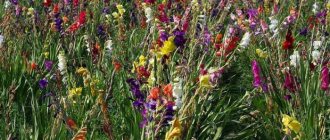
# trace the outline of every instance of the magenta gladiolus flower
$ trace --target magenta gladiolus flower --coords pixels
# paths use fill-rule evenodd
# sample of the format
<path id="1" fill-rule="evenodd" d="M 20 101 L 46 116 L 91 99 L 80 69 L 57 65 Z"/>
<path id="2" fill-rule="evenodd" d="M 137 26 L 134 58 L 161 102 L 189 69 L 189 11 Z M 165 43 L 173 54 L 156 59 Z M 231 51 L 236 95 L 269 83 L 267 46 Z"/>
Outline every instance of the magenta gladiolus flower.
<path id="1" fill-rule="evenodd" d="M 321 89 L 325 91 L 329 89 L 329 70 L 325 65 L 322 69 L 321 74 Z"/>
<path id="2" fill-rule="evenodd" d="M 260 74 L 260 68 L 257 61 L 255 60 L 253 60 L 252 63 L 252 69 L 254 81 L 253 82 L 254 87 L 262 87 L 262 84 Z"/>
<path id="3" fill-rule="evenodd" d="M 294 77 L 295 76 L 292 76 L 288 71 L 285 75 L 285 79 L 284 88 L 289 90 L 291 92 L 295 92 L 297 89 L 297 83 Z"/>

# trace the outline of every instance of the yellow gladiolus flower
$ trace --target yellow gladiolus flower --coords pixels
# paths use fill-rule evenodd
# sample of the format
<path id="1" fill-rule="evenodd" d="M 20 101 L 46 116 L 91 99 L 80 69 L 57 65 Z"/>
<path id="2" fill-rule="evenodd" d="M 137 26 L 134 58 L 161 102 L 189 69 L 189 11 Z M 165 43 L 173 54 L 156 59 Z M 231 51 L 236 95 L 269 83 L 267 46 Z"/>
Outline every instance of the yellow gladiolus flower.
<path id="1" fill-rule="evenodd" d="M 112 15 L 113 17 L 117 19 L 118 18 L 120 17 L 118 13 L 117 12 L 113 12 Z"/>
<path id="2" fill-rule="evenodd" d="M 48 58 L 49 56 L 49 52 L 44 52 L 43 54 L 45 58 Z"/>
<path id="3" fill-rule="evenodd" d="M 82 92 L 82 87 L 77 87 L 79 88 L 73 88 L 70 90 L 69 91 L 69 98 L 72 98 L 74 96 L 80 96 Z"/>
<path id="4" fill-rule="evenodd" d="M 176 48 L 174 41 L 174 36 L 170 36 L 172 37 L 169 37 L 167 41 L 165 41 L 163 46 L 160 50 L 161 54 L 163 55 L 167 55 L 174 51 Z"/>
<path id="5" fill-rule="evenodd" d="M 141 55 L 139 58 L 139 64 L 137 65 L 141 66 L 144 66 L 146 64 L 147 58 L 145 56 Z"/>
<path id="6" fill-rule="evenodd" d="M 116 6 L 120 15 L 123 15 L 125 11 L 125 10 L 121 4 L 119 4 Z"/>
<path id="7" fill-rule="evenodd" d="M 80 68 L 76 70 L 76 73 L 82 76 L 85 76 L 89 74 L 89 72 L 86 68 L 82 67 L 80 67 Z"/>
<path id="8" fill-rule="evenodd" d="M 200 82 L 200 86 L 203 87 L 210 88 L 211 86 L 210 78 L 211 78 L 209 74 L 205 75 L 200 76 L 200 80 L 199 78 Z"/>
<path id="9" fill-rule="evenodd" d="M 268 56 L 267 52 L 263 51 L 260 49 L 256 49 L 256 54 L 261 58 L 267 58 Z"/>
<path id="10" fill-rule="evenodd" d="M 169 132 L 167 132 L 165 140 L 173 140 L 176 136 L 177 138 L 181 137 L 182 127 L 178 118 L 176 118 L 173 123 L 171 128 Z"/>
<path id="11" fill-rule="evenodd" d="M 300 122 L 298 121 L 294 118 L 284 114 L 282 118 L 282 122 L 285 127 L 287 127 L 283 130 L 286 132 L 288 132 L 287 128 L 289 128 L 289 129 L 294 131 L 294 132 L 298 134 L 300 132 L 301 126 Z"/>

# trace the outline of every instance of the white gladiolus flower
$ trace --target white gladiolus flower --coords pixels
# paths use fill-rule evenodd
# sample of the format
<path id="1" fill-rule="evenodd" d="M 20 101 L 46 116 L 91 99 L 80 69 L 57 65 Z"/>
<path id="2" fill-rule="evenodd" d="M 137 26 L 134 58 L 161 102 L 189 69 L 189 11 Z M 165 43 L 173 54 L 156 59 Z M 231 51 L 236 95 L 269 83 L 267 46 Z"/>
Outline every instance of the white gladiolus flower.
<path id="1" fill-rule="evenodd" d="M 89 44 L 90 36 L 88 35 L 84 35 L 83 37 L 86 44 L 86 48 L 87 47 L 86 49 L 89 53 L 91 51 L 90 48 L 90 42 Z"/>
<path id="2" fill-rule="evenodd" d="M 4 36 L 0 35 L 0 47 L 1 47 L 4 40 Z"/>
<path id="3" fill-rule="evenodd" d="M 181 99 L 183 94 L 182 81 L 182 79 L 176 78 L 175 80 L 180 82 L 173 83 L 173 87 L 172 92 L 173 92 L 173 96 L 175 99 L 175 108 L 181 108 L 182 104 L 182 99 Z"/>
<path id="4" fill-rule="evenodd" d="M 146 7 L 144 10 L 147 18 L 146 22 L 148 23 L 153 20 L 153 13 L 151 8 L 150 7 Z"/>
<path id="5" fill-rule="evenodd" d="M 312 50 L 312 55 L 313 61 L 318 61 L 320 58 L 321 54 L 318 50 L 314 50 L 313 52 Z"/>
<path id="6" fill-rule="evenodd" d="M 313 9 L 312 10 L 315 15 L 319 10 L 319 7 L 317 3 L 314 3 L 313 5 Z"/>
<path id="7" fill-rule="evenodd" d="M 63 52 L 61 52 L 58 56 L 59 63 L 58 64 L 58 68 L 63 76 L 65 74 L 67 73 L 67 62 L 66 57 L 65 57 Z"/>
<path id="8" fill-rule="evenodd" d="M 5 9 L 9 9 L 7 8 L 11 5 L 10 1 L 6 0 L 8 1 L 5 1 L 4 5 Z"/>
<path id="9" fill-rule="evenodd" d="M 242 48 L 246 48 L 249 44 L 251 35 L 249 32 L 246 32 L 243 36 L 242 40 L 241 41 L 240 45 Z"/>
<path id="10" fill-rule="evenodd" d="M 113 45 L 112 40 L 107 40 L 105 43 L 105 47 L 106 55 L 111 55 L 111 54 L 113 50 L 112 45 Z"/>
<path id="11" fill-rule="evenodd" d="M 270 19 L 270 23 L 269 28 L 272 32 L 275 32 L 278 24 L 278 20 L 273 17 L 268 18 Z"/>
<path id="12" fill-rule="evenodd" d="M 290 65 L 294 66 L 295 67 L 299 66 L 300 60 L 300 56 L 298 51 L 294 51 L 294 52 L 290 57 Z"/>
<path id="13" fill-rule="evenodd" d="M 314 41 L 313 44 L 314 49 L 319 49 L 322 43 L 322 41 Z"/>
<path id="14" fill-rule="evenodd" d="M 200 25 L 205 25 L 206 23 L 206 16 L 204 15 L 198 15 L 198 23 L 202 24 Z"/>

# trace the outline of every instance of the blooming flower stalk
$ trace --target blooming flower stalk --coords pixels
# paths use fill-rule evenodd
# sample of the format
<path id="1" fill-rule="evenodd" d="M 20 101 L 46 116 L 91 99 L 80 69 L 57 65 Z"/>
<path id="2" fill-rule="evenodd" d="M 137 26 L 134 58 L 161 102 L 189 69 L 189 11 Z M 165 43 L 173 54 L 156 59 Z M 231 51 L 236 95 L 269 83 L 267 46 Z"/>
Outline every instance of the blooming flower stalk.
<path id="1" fill-rule="evenodd" d="M 329 68 L 325 66 L 322 68 L 321 75 L 321 89 L 325 91 L 329 89 L 329 81 L 330 83 L 329 76 L 330 76 L 329 73 Z"/>

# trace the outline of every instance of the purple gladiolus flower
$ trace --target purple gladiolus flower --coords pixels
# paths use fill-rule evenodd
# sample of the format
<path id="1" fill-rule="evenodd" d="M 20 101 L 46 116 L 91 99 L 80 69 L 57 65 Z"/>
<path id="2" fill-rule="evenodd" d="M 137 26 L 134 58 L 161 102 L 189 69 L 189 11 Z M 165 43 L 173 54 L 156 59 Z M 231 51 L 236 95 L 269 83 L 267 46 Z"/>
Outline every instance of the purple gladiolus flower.
<path id="1" fill-rule="evenodd" d="M 301 29 L 299 34 L 303 36 L 306 36 L 308 32 L 307 27 L 306 27 L 302 29 Z"/>
<path id="2" fill-rule="evenodd" d="M 168 125 L 171 120 L 173 120 L 174 114 L 174 110 L 173 108 L 175 104 L 174 102 L 168 102 L 166 105 L 164 118 L 163 119 L 163 125 Z"/>
<path id="3" fill-rule="evenodd" d="M 140 82 L 137 80 L 133 79 L 129 79 L 126 81 L 130 84 L 131 92 L 132 92 L 134 97 L 135 97 L 135 101 L 133 103 L 134 106 L 138 108 L 143 109 L 144 107 L 145 102 L 144 100 L 144 96 L 140 90 Z"/>
<path id="4" fill-rule="evenodd" d="M 174 41 L 175 45 L 179 47 L 183 47 L 184 43 L 185 45 L 186 40 L 184 36 L 186 34 L 184 32 L 177 29 L 177 30 L 174 31 L 174 35 L 175 35 Z"/>
<path id="5" fill-rule="evenodd" d="M 160 40 L 164 42 L 165 41 L 167 40 L 169 35 L 165 32 L 163 30 L 160 34 Z"/>
<path id="6" fill-rule="evenodd" d="M 18 4 L 18 0 L 11 0 L 11 2 L 13 5 L 17 5 Z"/>
<path id="7" fill-rule="evenodd" d="M 204 40 L 203 41 L 204 45 L 208 46 L 210 44 L 211 40 L 211 35 L 207 27 L 205 27 L 204 30 Z"/>
<path id="8" fill-rule="evenodd" d="M 325 65 L 322 69 L 321 74 L 321 89 L 325 91 L 329 89 L 329 81 L 330 83 L 329 76 L 329 70 Z"/>
<path id="9" fill-rule="evenodd" d="M 39 81 L 39 87 L 42 89 L 46 88 L 48 84 L 48 81 L 45 79 L 43 79 Z"/>
<path id="10" fill-rule="evenodd" d="M 110 8 L 108 7 L 104 7 L 102 11 L 102 13 L 107 14 L 111 13 L 110 12 Z"/>
<path id="11" fill-rule="evenodd" d="M 292 99 L 292 96 L 288 94 L 284 96 L 284 99 L 289 101 L 290 100 Z"/>
<path id="12" fill-rule="evenodd" d="M 249 19 L 256 17 L 258 14 L 258 10 L 256 9 L 249 9 L 247 12 L 247 13 L 249 17 Z"/>
<path id="13" fill-rule="evenodd" d="M 152 111 L 155 111 L 156 109 L 157 101 L 153 100 L 150 100 L 148 104 L 148 108 Z"/>
<path id="14" fill-rule="evenodd" d="M 63 22 L 63 20 L 62 19 L 58 17 L 59 18 L 55 18 L 54 22 L 55 20 L 55 26 L 57 30 L 57 31 L 61 32 L 62 30 L 62 26 L 61 26 Z"/>
<path id="15" fill-rule="evenodd" d="M 45 68 L 48 72 L 49 71 L 52 69 L 53 63 L 54 62 L 50 61 L 46 60 L 44 63 Z"/>

